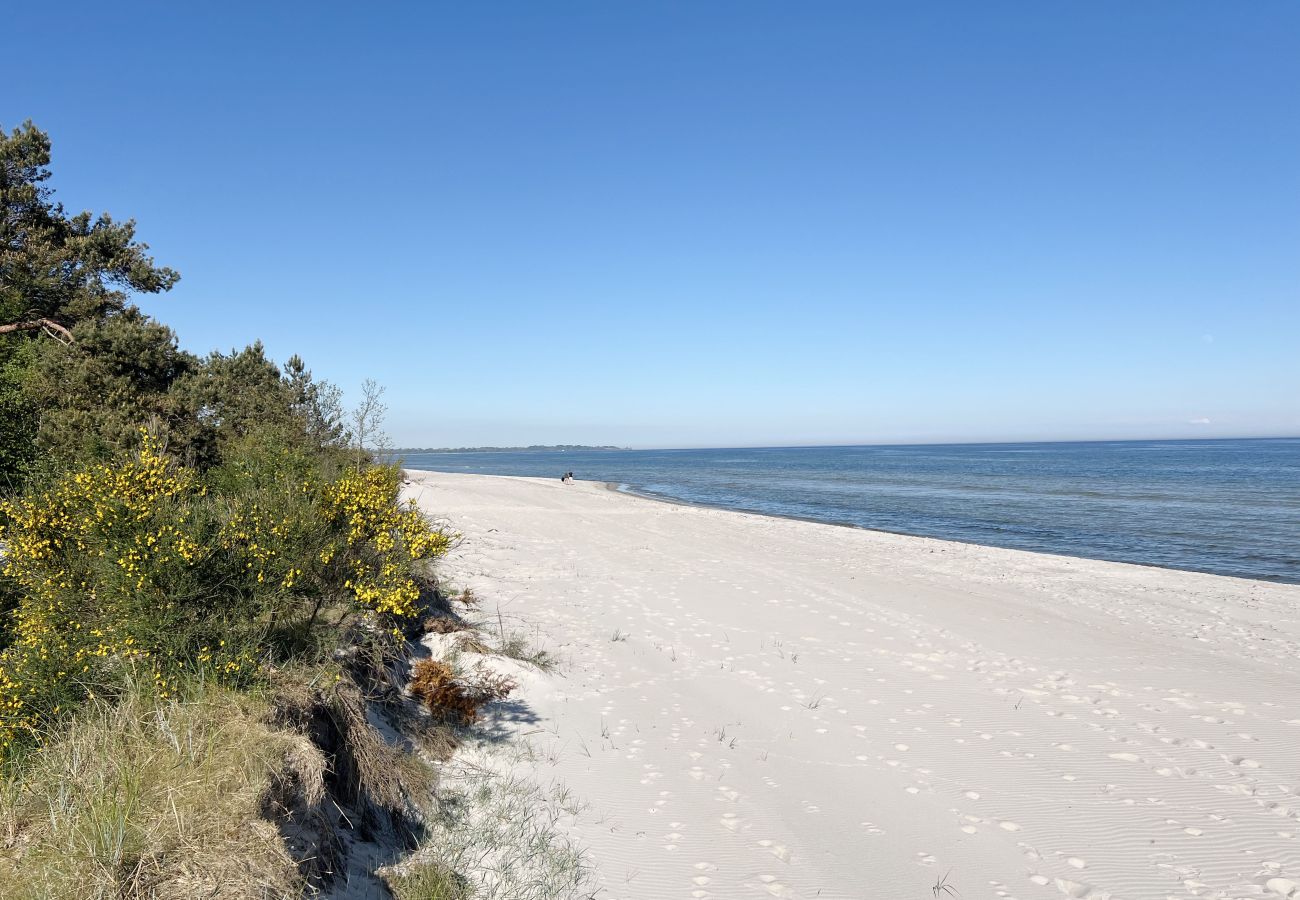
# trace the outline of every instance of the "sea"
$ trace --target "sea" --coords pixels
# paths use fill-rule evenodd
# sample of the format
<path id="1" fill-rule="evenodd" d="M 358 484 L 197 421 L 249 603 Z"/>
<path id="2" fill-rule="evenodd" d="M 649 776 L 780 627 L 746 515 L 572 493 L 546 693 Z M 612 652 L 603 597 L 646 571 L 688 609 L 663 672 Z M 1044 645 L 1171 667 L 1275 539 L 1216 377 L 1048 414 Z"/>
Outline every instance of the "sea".
<path id="1" fill-rule="evenodd" d="M 745 448 L 735 449 L 514 451 L 405 453 L 405 467 L 438 471 L 556 478 L 571 470 L 577 479 L 607 481 L 630 493 L 688 503 L 971 543 L 1300 584 L 1300 438 L 1263 439 Z"/>

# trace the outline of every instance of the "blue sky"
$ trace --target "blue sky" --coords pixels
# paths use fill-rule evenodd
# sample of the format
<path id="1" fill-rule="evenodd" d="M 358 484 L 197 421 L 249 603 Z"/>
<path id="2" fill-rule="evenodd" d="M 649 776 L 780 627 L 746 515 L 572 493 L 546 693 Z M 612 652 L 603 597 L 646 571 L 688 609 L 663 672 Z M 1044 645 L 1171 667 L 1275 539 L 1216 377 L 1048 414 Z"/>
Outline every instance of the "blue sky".
<path id="1" fill-rule="evenodd" d="M 136 217 L 158 260 L 183 272 L 179 287 L 144 307 L 175 327 L 190 350 L 230 349 L 260 337 L 278 360 L 299 351 L 317 373 L 354 392 L 365 376 L 388 385 L 389 431 L 404 446 L 572 442 L 669 446 L 1300 434 L 1300 3 L 746 3 L 59 4 L 8 11 L 0 122 L 9 129 L 29 117 L 53 134 L 55 183 L 64 204 Z"/>

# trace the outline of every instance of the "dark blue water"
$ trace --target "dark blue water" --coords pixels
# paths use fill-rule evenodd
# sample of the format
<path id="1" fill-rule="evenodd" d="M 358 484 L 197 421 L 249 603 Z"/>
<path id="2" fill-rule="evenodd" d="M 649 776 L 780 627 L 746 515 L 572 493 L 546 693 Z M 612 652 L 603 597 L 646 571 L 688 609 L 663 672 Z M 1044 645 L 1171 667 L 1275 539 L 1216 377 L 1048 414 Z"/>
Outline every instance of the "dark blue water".
<path id="1" fill-rule="evenodd" d="M 635 492 L 701 504 L 990 545 L 1287 582 L 1300 582 L 1300 439 L 1227 440 L 625 451 L 556 451 L 408 454 L 404 463 L 411 468 L 458 472 L 555 477 L 571 469 L 577 478 L 616 482 Z"/>

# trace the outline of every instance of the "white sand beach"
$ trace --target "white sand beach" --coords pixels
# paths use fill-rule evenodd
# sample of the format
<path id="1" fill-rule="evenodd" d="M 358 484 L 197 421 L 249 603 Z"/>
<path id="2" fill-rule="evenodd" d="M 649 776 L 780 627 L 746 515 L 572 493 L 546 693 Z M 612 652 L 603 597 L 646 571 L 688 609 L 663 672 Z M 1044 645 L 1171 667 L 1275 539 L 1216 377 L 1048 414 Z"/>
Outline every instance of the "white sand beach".
<path id="1" fill-rule="evenodd" d="M 413 472 L 409 496 L 465 537 L 442 566 L 446 577 L 483 598 L 482 615 L 529 629 L 561 662 L 555 671 L 530 677 L 516 696 L 537 719 L 508 724 L 538 751 L 528 773 L 543 784 L 562 783 L 588 804 L 569 829 L 589 854 L 601 898 L 1060 898 L 1300 898 L 1300 587 L 991 548 L 659 502 L 620 494 L 599 483 Z"/>

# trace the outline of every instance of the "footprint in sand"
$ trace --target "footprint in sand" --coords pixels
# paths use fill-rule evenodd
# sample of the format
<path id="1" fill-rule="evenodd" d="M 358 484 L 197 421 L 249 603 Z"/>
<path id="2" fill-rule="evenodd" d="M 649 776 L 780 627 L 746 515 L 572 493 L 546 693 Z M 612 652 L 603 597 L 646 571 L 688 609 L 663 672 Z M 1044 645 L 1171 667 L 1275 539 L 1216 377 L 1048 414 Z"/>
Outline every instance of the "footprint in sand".
<path id="1" fill-rule="evenodd" d="M 1067 897 L 1072 898 L 1088 898 L 1092 893 L 1093 889 L 1091 885 L 1066 879 L 1058 878 L 1053 880 L 1058 890 Z"/>
<path id="2" fill-rule="evenodd" d="M 1001 900 L 1017 900 L 1009 891 L 1005 889 L 1005 885 L 998 881 L 992 880 L 988 883 L 994 890 L 993 895 Z"/>
<path id="3" fill-rule="evenodd" d="M 777 897 L 786 897 L 791 895 L 787 887 L 778 880 L 776 876 L 769 874 L 764 874 L 759 876 L 759 885 L 746 884 L 747 888 L 757 886 L 766 891 L 770 896 Z"/>
<path id="4" fill-rule="evenodd" d="M 1287 878 L 1275 877 L 1267 880 L 1264 885 L 1266 889 L 1281 897 L 1290 898 L 1300 894 L 1300 883 Z"/>

